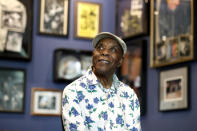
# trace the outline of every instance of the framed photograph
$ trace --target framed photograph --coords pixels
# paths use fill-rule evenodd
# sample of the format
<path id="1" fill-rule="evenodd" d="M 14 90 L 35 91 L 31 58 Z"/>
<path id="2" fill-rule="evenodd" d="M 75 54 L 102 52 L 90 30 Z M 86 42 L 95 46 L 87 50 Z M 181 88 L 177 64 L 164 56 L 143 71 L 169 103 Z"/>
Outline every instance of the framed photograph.
<path id="1" fill-rule="evenodd" d="M 181 67 L 179 68 L 173 69 L 161 71 L 160 74 L 160 91 L 159 106 L 159 110 L 162 111 L 167 111 L 176 110 L 187 109 L 188 107 L 188 67 Z"/>
<path id="2" fill-rule="evenodd" d="M 1 0 L 0 3 L 1 6 L 0 11 L 0 58 L 4 59 L 21 60 L 31 60 L 32 37 L 33 14 L 33 0 L 14 0 L 11 5 L 10 2 L 5 0 Z"/>
<path id="3" fill-rule="evenodd" d="M 25 70 L 23 69 L 4 68 L 3 68 L 1 66 L 0 71 L 0 112 L 15 112 L 22 113 L 24 112 L 24 108 L 25 90 L 25 81 L 26 77 Z"/>
<path id="4" fill-rule="evenodd" d="M 125 41 L 128 49 L 126 54 L 122 65 L 120 69 L 120 77 L 121 81 L 122 81 L 128 85 L 134 90 L 137 95 L 140 102 L 141 108 L 141 113 L 142 115 L 146 113 L 145 112 L 146 106 L 145 107 L 146 101 L 146 44 L 147 44 L 145 40 L 138 40 L 134 41 Z"/>
<path id="5" fill-rule="evenodd" d="M 158 67 L 170 65 L 179 63 L 192 60 L 194 59 L 194 45 L 193 41 L 194 37 L 193 38 L 194 22 L 194 17 L 193 19 L 194 14 L 193 5 L 194 5 L 193 0 L 151 0 L 151 22 L 150 53 L 150 67 L 155 68 L 153 67 Z"/>
<path id="6" fill-rule="evenodd" d="M 69 9 L 69 0 L 40 0 L 40 19 L 39 33 L 42 34 L 48 34 L 60 36 L 67 36 L 68 34 L 68 23 L 69 19 L 68 15 Z"/>
<path id="7" fill-rule="evenodd" d="M 61 106 L 62 90 L 53 89 L 39 88 L 32 88 L 31 97 L 32 95 L 31 102 L 31 114 L 34 115 L 53 116 L 60 116 L 61 114 Z"/>
<path id="8" fill-rule="evenodd" d="M 102 5 L 98 3 L 87 2 L 77 1 L 75 3 L 75 27 L 74 36 L 77 38 L 91 39 L 95 37 L 99 32 L 101 32 L 102 21 L 101 17 L 102 15 L 101 13 Z"/>
<path id="9" fill-rule="evenodd" d="M 72 50 L 60 49 L 56 49 L 54 55 L 54 81 L 57 82 L 71 82 L 76 79 L 85 74 L 87 70 L 92 64 L 92 56 L 90 51 L 80 51 Z"/>
<path id="10" fill-rule="evenodd" d="M 124 39 L 134 38 L 133 37 L 149 34 L 148 33 L 148 0 L 116 0 L 117 5 L 116 12 L 116 34 Z"/>

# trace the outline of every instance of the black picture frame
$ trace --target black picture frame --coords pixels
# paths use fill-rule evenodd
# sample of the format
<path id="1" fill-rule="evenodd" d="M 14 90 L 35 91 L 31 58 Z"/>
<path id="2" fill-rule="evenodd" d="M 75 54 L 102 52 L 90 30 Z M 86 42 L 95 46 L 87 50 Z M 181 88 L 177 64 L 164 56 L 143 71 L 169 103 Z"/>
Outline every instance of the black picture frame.
<path id="1" fill-rule="evenodd" d="M 11 112 L 20 113 L 24 113 L 25 93 L 26 75 L 26 71 L 23 69 L 10 68 L 0 67 L 0 112 Z"/>
<path id="2" fill-rule="evenodd" d="M 57 36 L 64 37 L 68 37 L 69 17 L 69 8 L 70 0 L 40 0 L 40 6 L 39 19 L 38 34 L 45 35 Z"/>
<path id="3" fill-rule="evenodd" d="M 0 58 L 4 59 L 13 60 L 30 61 L 32 56 L 32 34 L 33 26 L 32 28 L 33 22 L 33 0 L 19 0 L 17 1 L 13 1 L 11 8 L 9 7 L 9 3 L 8 3 L 1 9 L 0 20 L 0 30 L 1 36 L 0 41 L 1 39 L 0 46 Z M 12 6 L 15 5 L 14 7 Z"/>
<path id="4" fill-rule="evenodd" d="M 79 50 L 81 51 L 65 49 L 61 48 L 62 49 L 56 49 L 54 52 L 54 56 L 53 73 L 54 81 L 57 82 L 65 82 L 69 83 L 73 81 L 86 73 L 87 69 L 91 66 L 92 62 L 92 53 L 91 51 Z"/>
<path id="5" fill-rule="evenodd" d="M 140 39 L 138 40 L 132 40 L 125 41 L 127 45 L 127 52 L 125 55 L 124 60 L 122 65 L 119 69 L 118 72 L 118 76 L 119 76 L 121 81 L 130 86 L 135 92 L 138 97 L 140 104 L 141 111 L 141 115 L 144 115 L 146 111 L 146 61 L 146 53 L 147 41 L 145 40 Z"/>
<path id="6" fill-rule="evenodd" d="M 115 26 L 116 31 L 116 35 L 120 36 L 121 38 L 125 40 L 127 39 L 131 39 L 136 37 L 148 35 L 149 30 L 148 26 L 149 22 L 148 15 L 149 17 L 149 11 L 148 7 L 149 3 L 148 0 L 116 0 L 116 28 Z"/>

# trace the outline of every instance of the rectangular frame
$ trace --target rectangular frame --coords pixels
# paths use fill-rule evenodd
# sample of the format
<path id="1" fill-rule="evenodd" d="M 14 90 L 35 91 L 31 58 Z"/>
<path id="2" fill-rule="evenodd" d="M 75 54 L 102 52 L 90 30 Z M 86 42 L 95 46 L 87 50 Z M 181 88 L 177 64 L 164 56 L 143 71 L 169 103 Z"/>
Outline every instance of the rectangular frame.
<path id="1" fill-rule="evenodd" d="M 124 39 L 127 39 L 148 34 L 148 1 L 146 0 L 116 0 L 116 35 L 117 35 Z"/>
<path id="2" fill-rule="evenodd" d="M 62 90 L 53 89 L 39 88 L 32 88 L 31 97 L 31 115 L 46 116 L 60 116 L 61 114 L 61 104 L 62 94 Z"/>
<path id="3" fill-rule="evenodd" d="M 0 67 L 0 112 L 11 112 L 24 113 L 24 109 L 25 93 L 26 74 L 26 73 L 24 69 L 8 68 L 4 68 Z"/>
<path id="4" fill-rule="evenodd" d="M 160 88 L 159 95 L 159 111 L 168 111 L 177 110 L 188 109 L 188 83 L 189 85 L 188 78 L 188 68 L 186 65 L 185 67 L 181 67 L 173 69 L 168 70 L 164 70 L 160 72 L 160 85 L 159 90 Z"/>
<path id="5" fill-rule="evenodd" d="M 86 73 L 87 69 L 92 65 L 92 52 L 90 51 L 80 50 L 80 51 L 64 49 L 63 48 L 61 49 L 56 49 L 54 53 L 54 63 L 53 67 L 54 81 L 57 82 L 71 82 L 78 78 Z"/>
<path id="6" fill-rule="evenodd" d="M 155 68 L 153 67 L 158 67 L 170 65 L 179 63 L 192 60 L 194 59 L 194 44 L 193 40 L 194 38 L 193 34 L 194 24 L 194 18 L 193 0 L 180 0 L 179 3 L 170 3 L 170 1 L 162 0 L 151 0 L 151 32 L 150 43 L 150 67 Z"/>
<path id="7" fill-rule="evenodd" d="M 69 0 L 41 0 L 40 3 L 40 14 L 39 29 L 39 33 L 42 34 L 52 35 L 61 36 L 68 36 L 68 23 L 69 19 L 68 15 L 69 9 Z"/>
<path id="8" fill-rule="evenodd" d="M 79 1 L 75 1 L 75 10 L 74 14 L 75 18 L 74 17 L 75 25 L 74 36 L 77 38 L 90 39 L 94 38 L 100 31 L 101 33 L 102 23 L 102 13 L 101 15 L 102 9 L 102 5 L 100 3 L 86 2 Z"/>
<path id="9" fill-rule="evenodd" d="M 31 60 L 32 46 L 32 39 L 33 11 L 33 0 L 17 0 L 19 1 L 14 1 L 10 7 L 9 6 L 10 3 L 3 3 L 5 4 L 0 10 L 0 58 L 4 59 L 21 60 Z"/>
<path id="10" fill-rule="evenodd" d="M 124 59 L 123 63 L 119 71 L 119 73 L 121 81 L 125 83 L 131 87 L 135 92 L 138 97 L 140 103 L 141 111 L 141 115 L 144 115 L 146 111 L 146 46 L 147 42 L 144 40 L 137 40 L 133 41 L 125 41 L 127 45 L 127 52 L 124 58 Z"/>

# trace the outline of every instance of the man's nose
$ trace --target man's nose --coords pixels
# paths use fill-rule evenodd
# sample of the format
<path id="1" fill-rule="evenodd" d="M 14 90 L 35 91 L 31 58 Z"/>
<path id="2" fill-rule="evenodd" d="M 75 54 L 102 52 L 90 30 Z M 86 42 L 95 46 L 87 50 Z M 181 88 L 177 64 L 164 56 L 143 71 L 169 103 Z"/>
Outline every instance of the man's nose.
<path id="1" fill-rule="evenodd" d="M 104 48 L 102 52 L 102 55 L 109 55 L 110 51 L 109 53 L 109 49 L 105 48 Z"/>

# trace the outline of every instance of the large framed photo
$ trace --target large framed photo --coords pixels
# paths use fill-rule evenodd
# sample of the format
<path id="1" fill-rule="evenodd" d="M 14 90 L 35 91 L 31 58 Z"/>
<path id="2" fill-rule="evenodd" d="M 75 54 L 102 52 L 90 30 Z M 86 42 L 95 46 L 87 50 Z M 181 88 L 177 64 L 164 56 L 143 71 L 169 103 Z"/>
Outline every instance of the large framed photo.
<path id="1" fill-rule="evenodd" d="M 173 69 L 161 71 L 160 74 L 160 91 L 159 106 L 159 110 L 162 111 L 167 111 L 176 110 L 187 109 L 188 107 L 188 67 L 181 67 L 179 68 Z"/>
<path id="2" fill-rule="evenodd" d="M 142 115 L 146 113 L 145 112 L 146 106 L 145 107 L 146 101 L 146 61 L 146 44 L 147 44 L 145 40 L 137 40 L 135 41 L 125 41 L 128 49 L 126 55 L 125 55 L 123 63 L 120 69 L 120 77 L 122 81 L 128 85 L 134 90 L 137 95 L 140 102 L 141 108 L 141 113 Z"/>
<path id="3" fill-rule="evenodd" d="M 92 58 L 91 54 L 93 54 L 89 51 L 82 51 L 84 50 L 78 51 L 74 50 L 60 49 L 56 49 L 54 55 L 54 81 L 57 82 L 71 82 L 76 79 L 85 74 L 87 70 L 92 64 Z"/>
<path id="4" fill-rule="evenodd" d="M 24 108 L 25 90 L 25 80 L 26 76 L 25 71 L 24 69 L 3 68 L 1 66 L 0 71 L 0 112 L 15 112 L 22 113 L 24 112 Z"/>
<path id="5" fill-rule="evenodd" d="M 93 38 L 101 31 L 102 21 L 101 17 L 102 15 L 101 13 L 102 5 L 98 3 L 87 2 L 77 1 L 75 3 L 75 30 L 74 34 L 76 38 L 92 39 Z"/>
<path id="6" fill-rule="evenodd" d="M 39 88 L 32 88 L 32 93 L 31 91 L 32 96 L 31 101 L 31 114 L 34 115 L 53 116 L 60 116 L 61 114 L 61 106 L 62 90 L 53 89 Z"/>
<path id="7" fill-rule="evenodd" d="M 116 0 L 117 4 L 116 13 L 116 34 L 124 39 L 127 39 L 142 35 L 144 35 L 148 34 L 148 9 L 147 7 L 148 1 L 144 0 Z"/>
<path id="8" fill-rule="evenodd" d="M 194 14 L 193 5 L 194 5 L 193 0 L 151 0 L 151 33 L 150 60 L 150 65 L 152 68 L 175 64 L 187 61 L 193 60 L 194 58 L 194 45 L 193 41 L 194 17 L 193 19 Z"/>
<path id="9" fill-rule="evenodd" d="M 39 33 L 42 34 L 48 34 L 60 36 L 67 36 L 68 34 L 68 20 L 69 4 L 69 0 L 40 0 L 40 19 Z"/>
<path id="10" fill-rule="evenodd" d="M 0 58 L 4 59 L 21 60 L 30 60 L 31 58 L 32 37 L 32 33 L 33 13 L 33 9 L 32 4 L 33 6 L 33 0 L 1 0 L 0 3 Z"/>

